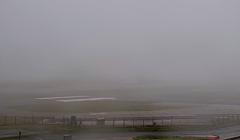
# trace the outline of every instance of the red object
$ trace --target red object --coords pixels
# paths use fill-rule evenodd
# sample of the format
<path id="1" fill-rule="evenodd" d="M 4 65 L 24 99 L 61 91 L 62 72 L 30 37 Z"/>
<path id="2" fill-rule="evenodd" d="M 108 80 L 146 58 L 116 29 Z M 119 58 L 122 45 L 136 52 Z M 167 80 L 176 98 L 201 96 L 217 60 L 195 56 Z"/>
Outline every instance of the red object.
<path id="1" fill-rule="evenodd" d="M 208 135 L 206 139 L 209 140 L 218 140 L 220 137 L 216 135 L 210 135 L 209 137 Z"/>

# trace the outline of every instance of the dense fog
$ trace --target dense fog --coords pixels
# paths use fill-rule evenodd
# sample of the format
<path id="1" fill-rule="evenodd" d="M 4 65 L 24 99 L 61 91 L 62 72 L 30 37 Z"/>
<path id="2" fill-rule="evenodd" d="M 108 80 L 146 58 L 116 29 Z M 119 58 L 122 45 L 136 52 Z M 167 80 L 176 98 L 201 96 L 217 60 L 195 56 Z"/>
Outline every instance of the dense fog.
<path id="1" fill-rule="evenodd" d="M 208 0 L 195 1 L 189 0 L 180 1 L 138 0 L 122 0 L 80 1 L 76 0 L 68 1 L 59 0 L 43 1 L 33 1 L 29 0 L 19 1 L 12 1 L 4 0 L 0 2 L 0 76 L 1 88 L 19 85 L 40 87 L 65 86 L 82 86 L 91 85 L 91 88 L 109 85 L 108 88 L 137 87 L 153 87 L 161 89 L 164 93 L 175 93 L 180 92 L 187 93 L 218 93 L 224 94 L 227 92 L 238 93 L 240 90 L 239 85 L 240 79 L 239 51 L 240 24 L 239 7 L 240 1 L 234 0 L 229 1 L 217 0 L 208 1 Z M 164 92 L 170 89 L 174 90 L 171 92 Z"/>

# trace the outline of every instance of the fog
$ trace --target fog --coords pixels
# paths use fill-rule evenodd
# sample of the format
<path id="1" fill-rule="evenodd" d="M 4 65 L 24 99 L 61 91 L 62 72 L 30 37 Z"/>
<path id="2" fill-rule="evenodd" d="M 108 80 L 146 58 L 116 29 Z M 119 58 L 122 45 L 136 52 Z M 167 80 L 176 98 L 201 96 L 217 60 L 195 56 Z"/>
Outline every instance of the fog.
<path id="1" fill-rule="evenodd" d="M 76 0 L 68 1 L 59 0 L 41 1 L 33 1 L 29 0 L 17 1 L 2 0 L 0 3 L 0 82 L 28 82 L 35 81 L 39 82 L 50 81 L 77 81 L 81 83 L 102 82 L 124 82 L 125 84 L 152 83 L 168 84 L 173 86 L 186 85 L 193 91 L 203 91 L 209 88 L 208 91 L 217 92 L 227 89 L 232 90 L 236 92 L 240 91 L 239 85 L 240 79 L 240 67 L 239 63 L 240 57 L 240 25 L 240 1 L 236 0 L 227 1 L 219 0 L 214 0 L 210 1 L 206 0 L 197 1 L 189 0 L 180 1 L 138 0 L 117 0 L 113 1 L 109 0 L 81 1 Z"/>

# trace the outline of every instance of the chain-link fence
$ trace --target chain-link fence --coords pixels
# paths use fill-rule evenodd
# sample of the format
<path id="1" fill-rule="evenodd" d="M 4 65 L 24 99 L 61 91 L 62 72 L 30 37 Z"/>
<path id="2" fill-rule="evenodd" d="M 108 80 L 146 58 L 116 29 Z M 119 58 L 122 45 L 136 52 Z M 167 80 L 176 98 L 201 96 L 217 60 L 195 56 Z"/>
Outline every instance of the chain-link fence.
<path id="1" fill-rule="evenodd" d="M 121 117 L 93 118 L 78 118 L 74 116 L 70 117 L 53 117 L 55 116 L 49 117 L 43 116 L 39 117 L 35 116 L 0 116 L 0 125 L 10 125 L 31 124 L 37 124 L 42 125 L 46 124 L 50 125 L 69 125 L 81 127 L 107 126 L 116 127 L 140 126 L 148 126 L 157 125 L 168 126 L 172 125 L 176 126 L 187 125 L 217 125 L 231 123 L 235 122 L 239 122 L 239 115 L 237 114 L 223 114 L 221 115 L 207 115 L 185 116 L 172 116 L 150 117 Z"/>

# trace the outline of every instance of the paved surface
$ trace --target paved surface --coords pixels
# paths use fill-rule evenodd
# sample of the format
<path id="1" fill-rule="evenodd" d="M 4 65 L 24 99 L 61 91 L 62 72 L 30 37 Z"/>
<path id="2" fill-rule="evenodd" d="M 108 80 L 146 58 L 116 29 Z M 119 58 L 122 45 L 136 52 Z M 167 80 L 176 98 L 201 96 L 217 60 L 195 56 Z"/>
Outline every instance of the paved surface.
<path id="1" fill-rule="evenodd" d="M 133 137 L 143 135 L 173 135 L 192 136 L 205 137 L 209 135 L 218 135 L 221 137 L 219 138 L 224 138 L 232 136 L 240 135 L 240 125 L 238 125 L 234 126 L 221 128 L 215 130 L 211 130 L 191 131 L 178 131 L 158 132 L 122 132 L 96 133 L 78 133 L 72 134 L 74 140 L 87 139 L 100 139 L 98 138 L 106 139 L 110 139 L 114 137 Z M 59 133 L 49 132 L 45 131 L 47 132 L 34 132 L 36 133 L 36 134 L 31 137 L 23 138 L 20 139 L 22 140 L 52 140 L 63 139 L 63 133 Z M 0 132 L 2 132 L 1 134 L 3 135 L 3 131 Z M 5 131 L 6 133 L 8 132 L 6 131 Z M 33 132 L 31 132 L 31 133 L 35 133 Z"/>

